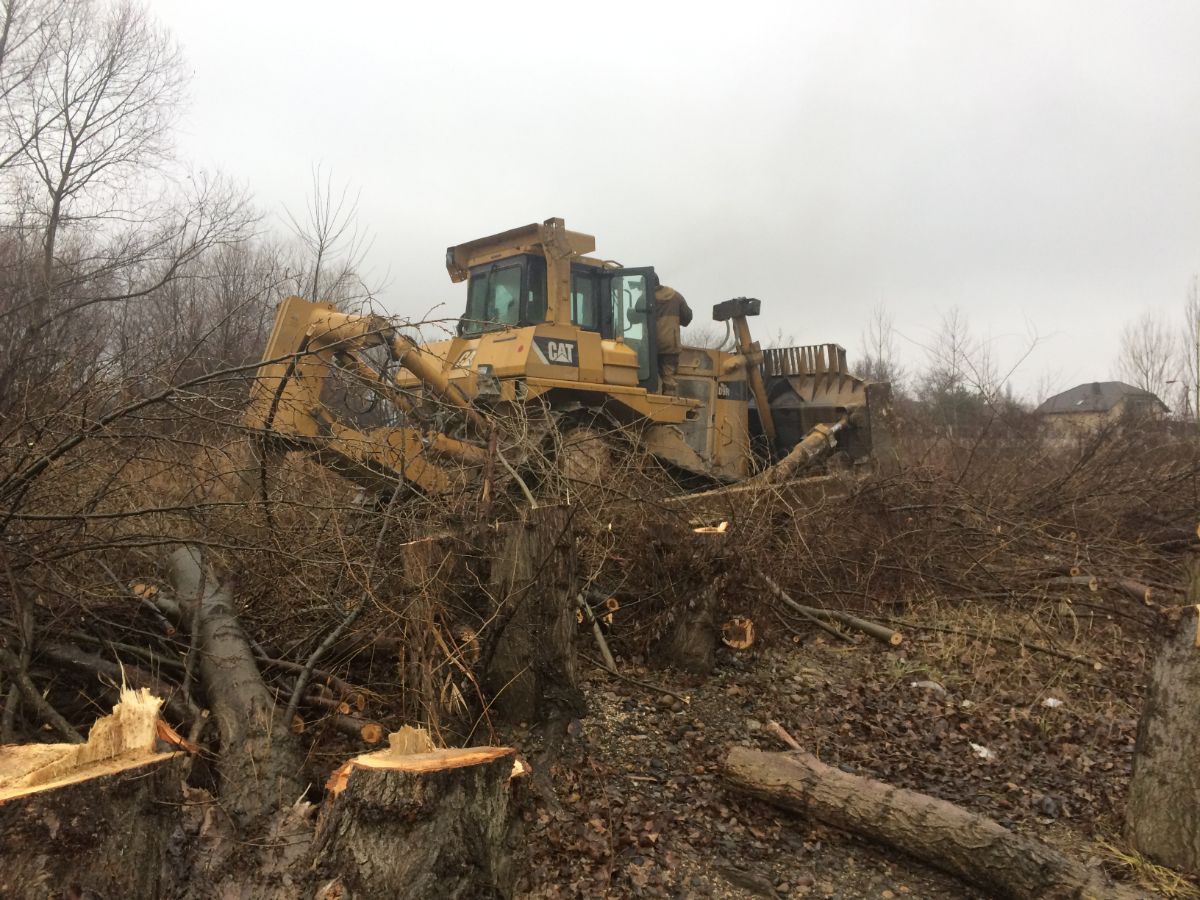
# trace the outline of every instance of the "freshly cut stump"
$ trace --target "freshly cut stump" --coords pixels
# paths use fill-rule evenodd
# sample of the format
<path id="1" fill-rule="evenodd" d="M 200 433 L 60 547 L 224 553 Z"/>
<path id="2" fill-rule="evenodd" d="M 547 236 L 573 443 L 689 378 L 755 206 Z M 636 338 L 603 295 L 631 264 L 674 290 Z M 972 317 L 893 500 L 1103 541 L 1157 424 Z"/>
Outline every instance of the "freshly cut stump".
<path id="1" fill-rule="evenodd" d="M 393 748 L 355 757 L 336 771 L 328 784 L 330 794 L 318 819 L 315 861 L 322 880 L 321 896 L 424 898 L 508 898 L 512 896 L 510 785 L 516 759 L 512 748 L 483 747 L 412 753 L 394 743 Z"/>
<path id="2" fill-rule="evenodd" d="M 87 896 L 155 899 L 163 894 L 167 841 L 175 829 L 182 782 L 179 753 L 160 753 L 155 750 L 160 700 L 145 691 L 124 691 L 112 714 L 95 722 L 85 744 L 15 745 L 0 747 L 0 894 L 6 898 L 44 898 L 48 896 Z"/>

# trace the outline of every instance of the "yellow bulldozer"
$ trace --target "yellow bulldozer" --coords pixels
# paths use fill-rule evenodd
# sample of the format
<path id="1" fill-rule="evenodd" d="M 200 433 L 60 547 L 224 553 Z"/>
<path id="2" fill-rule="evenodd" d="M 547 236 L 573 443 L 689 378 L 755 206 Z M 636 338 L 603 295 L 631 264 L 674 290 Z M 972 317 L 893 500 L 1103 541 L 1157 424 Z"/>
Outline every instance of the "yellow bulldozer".
<path id="1" fill-rule="evenodd" d="M 833 457 L 852 467 L 868 464 L 883 436 L 889 386 L 865 381 L 849 373 L 844 349 L 834 343 L 762 350 L 751 338 L 747 319 L 760 313 L 760 300 L 740 297 L 714 305 L 713 321 L 726 324 L 728 349 L 682 347 L 674 394 L 663 393 L 658 373 L 654 299 L 659 280 L 653 267 L 627 268 L 594 256 L 595 238 L 566 228 L 563 219 L 554 218 L 448 248 L 445 261 L 452 282 L 467 282 L 466 310 L 447 339 L 424 344 L 388 318 L 339 312 L 335 304 L 290 297 L 282 302 L 254 384 L 245 420 L 267 451 L 306 450 L 370 491 L 395 491 L 399 486 L 432 495 L 460 489 L 491 470 L 497 456 L 514 478 L 529 454 L 552 452 L 550 437 L 581 428 L 616 435 L 652 455 L 685 484 L 711 488 L 752 480 L 785 481 Z M 387 413 L 351 416 L 330 397 L 331 375 L 357 386 Z"/>

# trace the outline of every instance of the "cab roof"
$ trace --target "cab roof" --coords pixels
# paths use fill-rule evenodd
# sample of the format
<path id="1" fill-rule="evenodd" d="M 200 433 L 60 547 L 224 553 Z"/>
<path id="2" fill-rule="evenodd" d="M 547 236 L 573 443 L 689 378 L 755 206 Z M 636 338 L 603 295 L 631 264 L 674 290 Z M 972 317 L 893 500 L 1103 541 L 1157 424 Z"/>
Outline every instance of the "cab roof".
<path id="1" fill-rule="evenodd" d="M 452 282 L 458 283 L 467 279 L 471 268 L 477 265 L 524 253 L 546 254 L 548 245 L 553 246 L 556 253 L 577 257 L 595 251 L 595 238 L 591 235 L 566 230 L 564 220 L 560 218 L 551 218 L 542 223 L 534 223 L 450 247 L 446 251 L 446 266 Z"/>

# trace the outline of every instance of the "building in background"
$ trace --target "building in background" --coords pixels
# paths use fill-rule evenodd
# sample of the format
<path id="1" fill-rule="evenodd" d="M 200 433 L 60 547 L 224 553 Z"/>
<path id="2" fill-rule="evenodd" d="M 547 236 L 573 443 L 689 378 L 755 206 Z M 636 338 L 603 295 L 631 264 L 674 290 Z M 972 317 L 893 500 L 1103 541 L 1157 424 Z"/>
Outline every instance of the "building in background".
<path id="1" fill-rule="evenodd" d="M 1118 381 L 1084 383 L 1047 399 L 1035 410 L 1057 429 L 1064 431 L 1076 431 L 1091 430 L 1125 418 L 1162 417 L 1168 413 L 1168 408 L 1155 393 Z"/>

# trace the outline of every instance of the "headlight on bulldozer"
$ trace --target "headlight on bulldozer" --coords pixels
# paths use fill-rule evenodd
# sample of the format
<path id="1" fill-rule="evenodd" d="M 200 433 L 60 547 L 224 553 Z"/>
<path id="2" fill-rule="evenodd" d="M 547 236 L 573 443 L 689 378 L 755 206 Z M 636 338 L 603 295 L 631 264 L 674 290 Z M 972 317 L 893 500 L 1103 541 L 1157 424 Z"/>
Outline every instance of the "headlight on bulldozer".
<path id="1" fill-rule="evenodd" d="M 476 370 L 476 397 L 498 398 L 500 394 L 500 386 L 498 380 L 492 373 L 492 366 L 488 364 L 480 364 Z"/>

